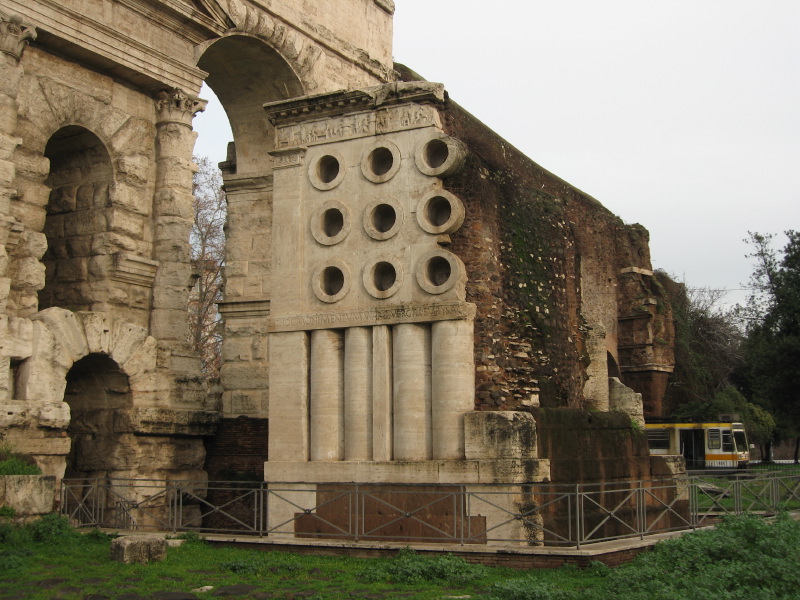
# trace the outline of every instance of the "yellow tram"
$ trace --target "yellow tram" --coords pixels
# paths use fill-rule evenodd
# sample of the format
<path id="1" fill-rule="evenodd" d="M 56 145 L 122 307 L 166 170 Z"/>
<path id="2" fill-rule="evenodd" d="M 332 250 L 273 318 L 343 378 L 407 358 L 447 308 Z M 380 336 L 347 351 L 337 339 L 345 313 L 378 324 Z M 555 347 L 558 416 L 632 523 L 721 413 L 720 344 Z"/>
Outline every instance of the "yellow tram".
<path id="1" fill-rule="evenodd" d="M 648 443 L 651 455 L 681 455 L 685 458 L 687 469 L 724 468 L 746 468 L 750 459 L 750 449 L 743 423 L 722 421 L 714 422 L 670 422 L 660 420 L 646 423 Z"/>

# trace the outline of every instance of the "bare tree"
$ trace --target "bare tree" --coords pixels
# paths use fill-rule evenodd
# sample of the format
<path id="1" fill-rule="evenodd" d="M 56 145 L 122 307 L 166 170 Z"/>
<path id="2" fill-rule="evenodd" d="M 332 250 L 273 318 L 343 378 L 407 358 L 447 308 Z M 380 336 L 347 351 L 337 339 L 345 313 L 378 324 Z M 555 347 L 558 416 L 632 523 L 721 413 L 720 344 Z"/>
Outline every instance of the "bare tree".
<path id="1" fill-rule="evenodd" d="M 189 318 L 190 344 L 200 354 L 205 380 L 217 379 L 221 364 L 221 334 L 219 330 L 219 315 L 217 302 L 222 300 L 222 271 L 224 264 L 225 241 L 224 228 L 226 217 L 226 198 L 223 190 L 221 171 L 206 157 L 195 157 L 198 168 L 193 181 L 194 207 L 194 222 L 191 234 L 191 255 L 193 271 L 197 278 L 189 300 Z"/>

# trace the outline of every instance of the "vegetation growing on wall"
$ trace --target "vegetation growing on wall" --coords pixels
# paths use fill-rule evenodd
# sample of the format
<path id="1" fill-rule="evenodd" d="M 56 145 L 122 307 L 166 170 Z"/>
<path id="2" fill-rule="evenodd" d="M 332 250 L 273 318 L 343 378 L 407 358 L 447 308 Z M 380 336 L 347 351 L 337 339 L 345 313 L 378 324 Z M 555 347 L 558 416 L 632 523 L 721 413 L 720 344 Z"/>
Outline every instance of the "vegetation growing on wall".
<path id="1" fill-rule="evenodd" d="M 42 471 L 37 465 L 31 456 L 16 452 L 13 446 L 6 442 L 0 442 L 0 476 L 5 475 L 41 475 Z"/>

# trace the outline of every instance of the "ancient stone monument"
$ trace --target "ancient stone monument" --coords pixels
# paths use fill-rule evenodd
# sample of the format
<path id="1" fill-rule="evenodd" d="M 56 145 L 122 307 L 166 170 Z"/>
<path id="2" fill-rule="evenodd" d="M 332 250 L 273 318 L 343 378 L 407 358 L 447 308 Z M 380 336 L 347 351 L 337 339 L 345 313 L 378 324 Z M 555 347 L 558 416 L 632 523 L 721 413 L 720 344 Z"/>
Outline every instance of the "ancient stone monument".
<path id="1" fill-rule="evenodd" d="M 659 406 L 672 365 L 672 312 L 651 270 L 645 228 L 626 225 L 594 200 L 524 157 L 449 99 L 443 85 L 428 82 L 391 59 L 392 0 L 101 0 L 0 0 L 3 72 L 0 95 L 0 433 L 54 476 L 202 479 L 222 465 L 263 470 L 266 481 L 287 485 L 344 483 L 444 485 L 517 484 L 651 475 L 658 469 L 629 425 Z M 192 118 L 206 103 L 197 97 L 203 80 L 213 88 L 228 114 L 234 136 L 223 170 L 228 208 L 221 392 L 203 388 L 198 360 L 187 344 L 186 302 L 193 281 L 188 248 L 192 214 Z M 568 448 L 566 422 L 574 433 L 591 447 Z M 603 431 L 623 432 L 625 443 L 607 444 Z M 276 505 L 269 518 L 285 521 Z"/>

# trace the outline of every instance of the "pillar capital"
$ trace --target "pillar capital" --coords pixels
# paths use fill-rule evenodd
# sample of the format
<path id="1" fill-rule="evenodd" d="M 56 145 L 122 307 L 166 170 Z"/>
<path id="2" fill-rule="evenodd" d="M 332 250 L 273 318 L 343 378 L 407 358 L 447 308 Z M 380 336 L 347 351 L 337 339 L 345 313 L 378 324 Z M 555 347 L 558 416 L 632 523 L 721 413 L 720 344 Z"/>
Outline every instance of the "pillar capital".
<path id="1" fill-rule="evenodd" d="M 31 41 L 36 39 L 37 34 L 34 26 L 23 22 L 21 17 L 17 15 L 7 15 L 0 10 L 0 51 L 13 57 L 18 61 L 20 60 L 25 46 Z"/>
<path id="2" fill-rule="evenodd" d="M 191 128 L 192 118 L 199 112 L 204 111 L 208 101 L 187 94 L 181 90 L 177 89 L 161 91 L 156 99 L 157 120 L 157 124 L 176 123 L 184 125 Z"/>

